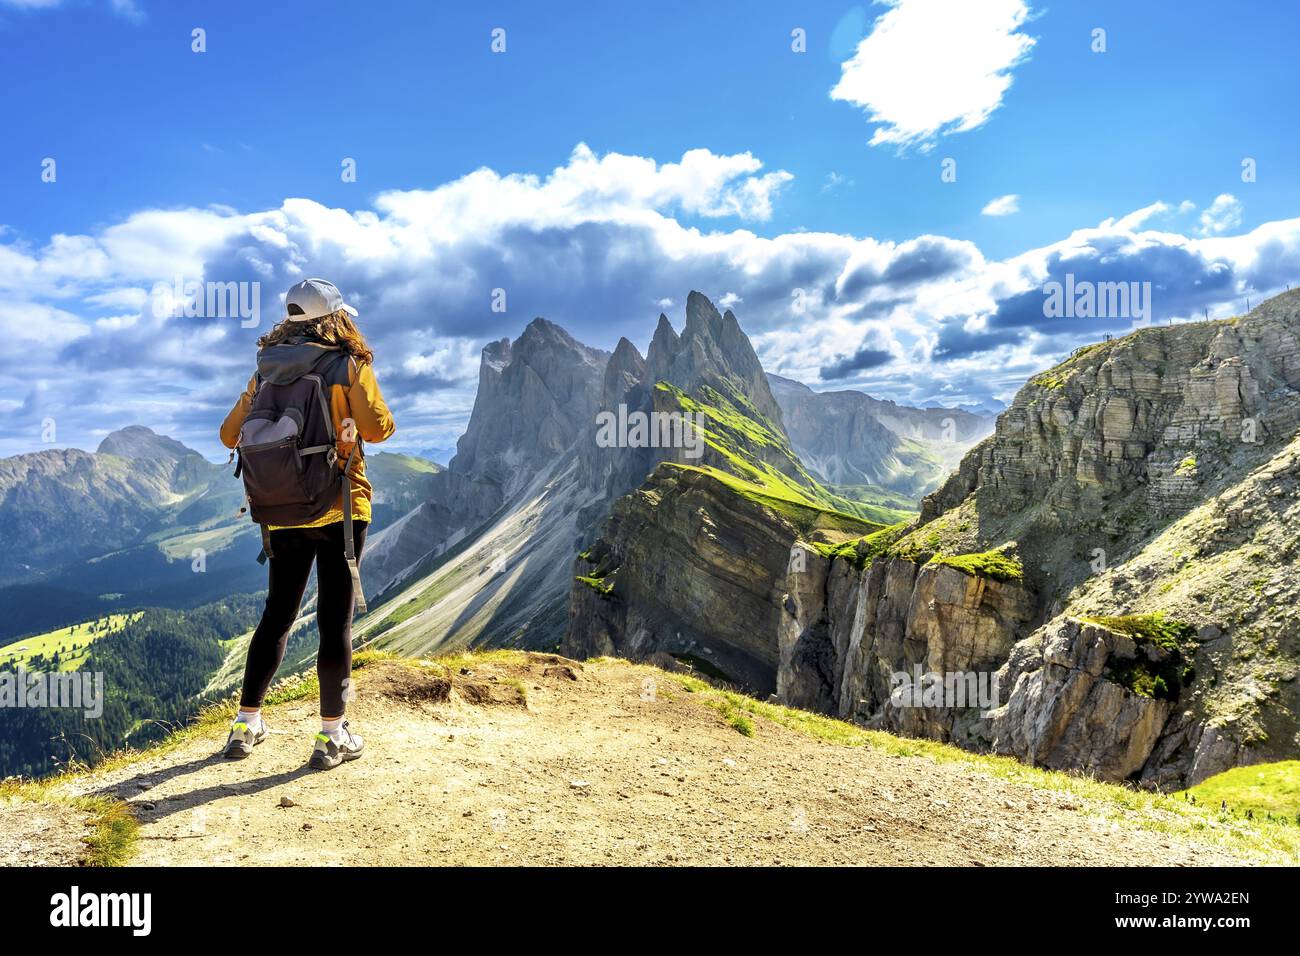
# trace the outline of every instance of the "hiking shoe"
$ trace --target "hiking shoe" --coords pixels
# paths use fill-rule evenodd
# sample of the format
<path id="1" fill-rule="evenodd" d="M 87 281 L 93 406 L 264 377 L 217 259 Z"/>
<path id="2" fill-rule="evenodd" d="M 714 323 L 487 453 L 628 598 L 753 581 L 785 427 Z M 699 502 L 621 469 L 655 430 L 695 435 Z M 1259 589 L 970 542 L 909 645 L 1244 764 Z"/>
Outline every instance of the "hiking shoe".
<path id="1" fill-rule="evenodd" d="M 323 770 L 333 769 L 343 762 L 358 759 L 364 750 L 364 738 L 351 732 L 347 721 L 342 724 L 342 740 L 335 741 L 329 734 L 321 732 L 316 735 L 314 748 L 310 761 L 310 767 Z"/>
<path id="2" fill-rule="evenodd" d="M 267 735 L 266 723 L 262 721 L 256 733 L 251 730 L 247 723 L 241 721 L 235 723 L 232 727 L 223 751 L 225 757 L 229 759 L 243 759 L 252 753 L 254 746 L 264 741 Z"/>

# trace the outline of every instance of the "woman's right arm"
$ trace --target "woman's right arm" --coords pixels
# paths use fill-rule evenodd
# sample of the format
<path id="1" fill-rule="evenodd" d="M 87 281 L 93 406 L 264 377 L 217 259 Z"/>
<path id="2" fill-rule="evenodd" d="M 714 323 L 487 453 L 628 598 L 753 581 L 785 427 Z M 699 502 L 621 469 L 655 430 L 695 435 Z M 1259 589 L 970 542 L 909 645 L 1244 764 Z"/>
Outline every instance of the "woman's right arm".
<path id="1" fill-rule="evenodd" d="M 256 389 L 256 374 L 251 377 L 248 385 L 226 417 L 221 426 L 220 435 L 222 443 L 228 448 L 234 449 L 238 443 L 240 433 L 243 424 L 252 404 Z"/>
<path id="2" fill-rule="evenodd" d="M 372 367 L 368 364 L 354 364 L 354 374 L 349 389 L 348 398 L 351 415 L 357 427 L 357 433 L 363 441 L 374 443 L 384 441 L 395 432 L 395 424 L 381 392 Z"/>

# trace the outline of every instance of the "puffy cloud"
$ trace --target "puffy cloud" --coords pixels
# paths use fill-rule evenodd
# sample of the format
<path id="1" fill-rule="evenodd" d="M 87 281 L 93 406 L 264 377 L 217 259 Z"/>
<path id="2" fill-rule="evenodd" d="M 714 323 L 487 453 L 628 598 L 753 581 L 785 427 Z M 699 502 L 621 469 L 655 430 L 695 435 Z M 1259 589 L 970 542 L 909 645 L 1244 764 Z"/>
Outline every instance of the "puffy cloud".
<path id="1" fill-rule="evenodd" d="M 518 335 L 533 316 L 545 315 L 591 345 L 609 349 L 623 334 L 645 348 L 661 308 L 680 325 L 680 305 L 691 288 L 733 307 L 768 369 L 812 384 L 830 380 L 904 402 L 969 402 L 1008 397 L 1025 379 L 1075 347 L 1132 324 L 1126 317 L 1051 319 L 1044 312 L 1044 286 L 1057 280 L 1149 282 L 1155 321 L 1229 314 L 1246 294 L 1254 298 L 1281 288 L 1300 271 L 1300 219 L 1266 223 L 1247 234 L 1194 237 L 1148 227 L 1162 217 L 1191 213 L 1158 203 L 1005 260 L 988 260 L 973 243 L 933 234 L 899 242 L 818 231 L 760 236 L 747 227 L 749 183 L 766 174 L 751 155 L 717 156 L 696 149 L 671 164 L 615 154 L 598 157 L 580 145 L 565 165 L 542 177 L 478 170 L 434 189 L 383 193 L 370 207 L 348 212 L 296 197 L 274 209 L 242 213 L 229 209 L 144 210 L 89 235 L 56 235 L 41 244 L 0 232 L 0 290 L 7 301 L 0 332 L 21 348 L 23 362 L 0 365 L 0 407 L 9 411 L 12 426 L 0 440 L 0 455 L 37 448 L 41 415 L 57 418 L 60 440 L 92 448 L 107 430 L 138 421 L 216 455 L 215 427 L 248 378 L 256 339 L 281 314 L 280 291 L 307 274 L 330 277 L 361 310 L 361 326 L 376 349 L 378 375 L 399 421 L 398 448 L 452 447 L 467 418 L 477 381 L 478 352 L 487 341 Z M 260 319 L 167 313 L 176 276 L 257 291 Z M 505 312 L 492 309 L 497 288 L 505 295 Z M 733 208 L 729 224 L 715 217 Z"/>
<path id="2" fill-rule="evenodd" d="M 1218 235 L 1240 226 L 1242 219 L 1242 204 L 1233 195 L 1224 193 L 1216 197 L 1210 206 L 1200 215 L 1200 233 L 1205 236 Z"/>
<path id="3" fill-rule="evenodd" d="M 1020 31 L 1031 15 L 1026 0 L 884 0 L 891 8 L 875 21 L 871 33 L 860 41 L 852 57 L 841 64 L 841 77 L 829 95 L 861 107 L 876 126 L 870 145 L 891 145 L 904 149 L 913 145 L 928 151 L 940 136 L 971 130 L 983 125 L 1001 104 L 1012 83 L 1012 71 L 1028 56 L 1036 40 Z"/>
<path id="4" fill-rule="evenodd" d="M 994 217 L 1000 217 L 1012 215 L 1019 212 L 1019 196 L 1015 194 L 1008 194 L 990 200 L 981 210 L 982 215 Z"/>

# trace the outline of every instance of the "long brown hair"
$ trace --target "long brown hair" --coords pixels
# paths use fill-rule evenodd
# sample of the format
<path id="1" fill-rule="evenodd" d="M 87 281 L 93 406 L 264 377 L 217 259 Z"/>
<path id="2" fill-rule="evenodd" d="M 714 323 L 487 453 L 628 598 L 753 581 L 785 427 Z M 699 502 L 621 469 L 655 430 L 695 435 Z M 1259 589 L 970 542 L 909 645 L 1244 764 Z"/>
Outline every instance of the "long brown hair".
<path id="1" fill-rule="evenodd" d="M 339 310 L 321 317 L 304 321 L 287 318 L 281 321 L 267 333 L 259 338 L 257 343 L 259 348 L 279 344 L 298 336 L 308 336 L 341 349 L 362 364 L 373 364 L 374 355 L 366 340 L 346 311 Z"/>

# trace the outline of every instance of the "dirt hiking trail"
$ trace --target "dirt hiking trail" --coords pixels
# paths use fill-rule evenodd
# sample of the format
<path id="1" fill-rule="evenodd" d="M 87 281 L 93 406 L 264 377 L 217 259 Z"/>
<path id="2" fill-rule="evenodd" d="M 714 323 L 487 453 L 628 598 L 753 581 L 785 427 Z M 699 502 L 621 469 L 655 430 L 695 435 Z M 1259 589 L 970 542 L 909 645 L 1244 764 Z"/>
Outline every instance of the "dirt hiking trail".
<path id="1" fill-rule="evenodd" d="M 1131 822 L 1110 803 L 982 772 L 977 764 L 829 742 L 754 715 L 751 737 L 739 732 L 704 692 L 691 693 L 665 672 L 609 659 L 582 664 L 554 656 L 508 652 L 452 663 L 378 660 L 357 671 L 350 720 L 367 741 L 365 757 L 325 773 L 306 768 L 318 720 L 314 696 L 266 709 L 270 737 L 245 761 L 227 761 L 218 755 L 227 728 L 210 723 L 173 745 L 57 782 L 51 790 L 63 797 L 95 795 L 127 800 L 140 824 L 130 863 L 167 866 L 437 864 L 474 865 L 626 864 L 733 865 L 1083 865 L 1222 864 L 1258 861 L 1251 854 L 1191 833 Z M 86 829 L 83 814 L 0 798 L 1 863 L 74 863 Z"/>

